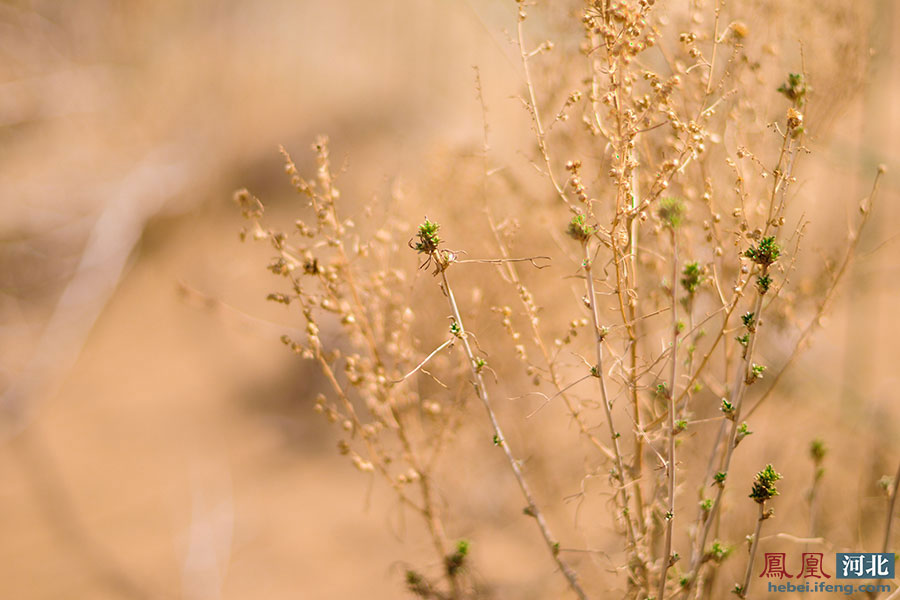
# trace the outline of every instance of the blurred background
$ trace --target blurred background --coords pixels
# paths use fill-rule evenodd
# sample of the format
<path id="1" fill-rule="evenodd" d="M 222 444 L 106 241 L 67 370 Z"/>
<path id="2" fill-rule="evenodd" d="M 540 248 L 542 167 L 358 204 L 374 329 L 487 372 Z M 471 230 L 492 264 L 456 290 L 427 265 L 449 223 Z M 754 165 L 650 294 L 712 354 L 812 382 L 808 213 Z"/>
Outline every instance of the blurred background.
<path id="1" fill-rule="evenodd" d="M 241 186 L 274 203 L 291 194 L 277 146 L 284 144 L 303 171 L 311 167 L 309 144 L 319 132 L 330 135 L 335 164 L 345 166 L 344 197 L 354 203 L 405 181 L 428 181 L 445 156 L 474 152 L 483 132 L 472 67 L 480 67 L 494 135 L 530 150 L 527 115 L 512 96 L 521 92 L 520 66 L 506 30 L 515 26 L 515 2 L 498 0 L 260 1 L 88 0 L 72 1 L 0 1 L 0 505 L 0 595 L 4 598 L 395 598 L 401 596 L 402 562 L 421 550 L 407 543 L 387 492 L 352 470 L 334 449 L 337 435 L 310 414 L 313 375 L 277 342 L 287 314 L 263 301 L 271 286 L 263 249 L 249 249 L 237 239 L 241 221 L 230 194 Z M 900 134 L 899 12 L 892 2 L 871 0 L 851 24 L 840 19 L 816 33 L 826 39 L 864 30 L 867 72 L 838 74 L 854 86 L 836 105 L 829 128 L 811 143 L 815 152 L 799 174 L 803 188 L 818 194 L 821 174 L 829 177 L 822 218 L 845 222 L 868 189 L 877 163 L 889 168 L 857 262 L 812 349 L 797 365 L 795 378 L 807 382 L 788 411 L 801 423 L 812 414 L 830 415 L 823 432 L 845 459 L 846 485 L 829 496 L 881 514 L 875 479 L 896 469 L 898 438 L 897 316 Z M 527 549 L 513 536 L 484 536 L 484 567 L 510 598 L 525 598 L 522 566 L 544 563 L 540 547 Z M 784 431 L 761 443 L 784 443 L 786 452 L 804 453 L 809 435 L 783 440 Z M 838 59 L 824 50 L 806 52 L 811 71 Z M 785 414 L 765 409 L 759 419 L 785 419 Z"/>

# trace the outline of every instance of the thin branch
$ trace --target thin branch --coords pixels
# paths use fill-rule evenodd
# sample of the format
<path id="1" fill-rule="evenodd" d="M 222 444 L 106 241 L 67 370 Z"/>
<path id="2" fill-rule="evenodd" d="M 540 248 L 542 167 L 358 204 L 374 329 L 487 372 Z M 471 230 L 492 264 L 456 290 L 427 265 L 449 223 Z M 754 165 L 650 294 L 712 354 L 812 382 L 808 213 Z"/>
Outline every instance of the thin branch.
<path id="1" fill-rule="evenodd" d="M 759 514 L 748 559 L 747 567 L 743 584 L 737 597 L 746 598 L 751 580 L 752 570 L 760 539 L 761 525 L 766 518 L 764 503 L 759 503 Z"/>
<path id="2" fill-rule="evenodd" d="M 828 309 L 853 257 L 855 256 L 862 232 L 870 216 L 873 203 L 877 193 L 880 180 L 886 170 L 880 165 L 874 179 L 872 189 L 866 200 L 861 203 L 862 220 L 854 235 L 835 276 L 819 308 L 796 342 L 787 361 L 773 379 L 767 390 L 751 409 L 747 413 L 748 418 L 771 396 L 783 376 L 792 365 L 811 336 L 821 323 L 821 319 Z"/>
<path id="3" fill-rule="evenodd" d="M 621 498 L 621 516 L 624 520 L 628 537 L 632 546 L 636 551 L 637 543 L 629 508 L 630 500 L 626 484 L 624 463 L 619 445 L 620 434 L 616 429 L 613 421 L 611 401 L 608 396 L 603 365 L 603 349 L 604 335 L 600 325 L 599 316 L 599 311 L 594 290 L 592 271 L 592 260 L 589 245 L 586 240 L 583 244 L 584 259 L 582 264 L 585 272 L 585 279 L 589 306 L 595 338 L 596 364 L 594 374 L 598 380 L 613 452 L 615 456 L 616 472 L 615 477 L 619 483 Z"/>
<path id="4" fill-rule="evenodd" d="M 882 547 L 882 552 L 886 553 L 889 547 L 893 516 L 895 508 L 897 502 L 898 490 L 900 490 L 900 466 L 894 478 L 890 501 L 887 512 L 884 537 Z"/>
<path id="5" fill-rule="evenodd" d="M 438 347 L 427 356 L 413 369 L 408 373 L 399 379 L 390 381 L 391 384 L 397 384 L 401 383 L 421 369 L 436 355 L 445 348 L 453 344 L 454 339 L 450 338 Z"/>
<path id="6" fill-rule="evenodd" d="M 538 506 L 523 474 L 519 462 L 513 454 L 505 437 L 492 407 L 483 378 L 474 354 L 468 340 L 463 321 L 446 273 L 446 268 L 441 268 L 440 272 L 443 288 L 454 319 L 459 328 L 459 334 L 470 368 L 476 393 L 487 411 L 495 436 L 495 442 L 502 447 L 512 471 L 527 503 L 527 508 L 535 519 L 550 553 L 568 582 L 571 588 L 581 600 L 585 600 L 587 596 L 578 581 L 576 572 L 560 557 L 559 545 L 549 528 L 542 512 Z"/>
<path id="7" fill-rule="evenodd" d="M 668 405 L 668 459 L 666 465 L 667 483 L 668 487 L 664 550 L 662 557 L 662 566 L 657 597 L 661 600 L 665 599 L 666 575 L 672 563 L 672 544 L 675 510 L 675 468 L 676 464 L 675 447 L 675 394 L 677 379 L 677 349 L 679 334 L 679 327 L 677 309 L 678 255 L 677 236 L 674 225 L 671 229 L 672 251 L 672 277 L 670 285 L 671 289 L 672 334 L 671 379 L 667 395 Z"/>
<path id="8" fill-rule="evenodd" d="M 534 257 L 510 258 L 488 259 L 472 259 L 454 260 L 456 264 L 476 263 L 489 264 L 498 264 L 514 262 L 530 262 L 536 269 L 543 269 L 552 266 L 548 264 L 538 264 L 537 260 L 544 260 L 551 261 L 551 258 L 547 256 L 532 256 Z"/>

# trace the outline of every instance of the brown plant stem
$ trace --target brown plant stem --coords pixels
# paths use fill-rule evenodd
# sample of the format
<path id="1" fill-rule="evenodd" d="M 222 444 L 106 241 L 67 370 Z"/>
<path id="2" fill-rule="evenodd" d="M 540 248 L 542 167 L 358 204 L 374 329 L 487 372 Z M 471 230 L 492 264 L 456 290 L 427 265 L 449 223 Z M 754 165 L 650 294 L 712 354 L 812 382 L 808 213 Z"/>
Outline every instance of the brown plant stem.
<path id="1" fill-rule="evenodd" d="M 739 426 L 741 413 L 741 407 L 752 363 L 753 352 L 758 335 L 758 329 L 750 333 L 750 340 L 743 359 L 740 363 L 735 375 L 735 381 L 733 385 L 729 401 L 734 408 L 729 434 L 726 443 L 725 454 L 721 464 L 721 471 L 727 475 L 736 444 L 737 430 Z M 721 504 L 727 480 L 717 485 L 717 491 L 712 508 L 707 515 L 695 547 L 693 548 L 688 588 L 696 578 L 697 572 L 702 564 L 703 550 Z M 754 308 L 754 313 L 758 328 L 761 321 L 763 293 L 758 293 Z M 766 275 L 767 268 L 762 268 L 760 275 Z"/>
<path id="2" fill-rule="evenodd" d="M 672 336 L 671 375 L 670 386 L 667 394 L 668 406 L 668 458 L 666 466 L 667 480 L 667 503 L 665 539 L 661 571 L 657 599 L 664 600 L 665 596 L 666 578 L 667 572 L 672 563 L 672 543 L 675 509 L 675 469 L 676 465 L 675 446 L 675 393 L 677 377 L 677 348 L 679 333 L 679 326 L 677 314 L 677 295 L 678 267 L 677 234 L 672 226 L 671 235 L 673 256 L 672 261 L 671 299 L 672 323 Z"/>
<path id="3" fill-rule="evenodd" d="M 559 543 L 550 530 L 542 511 L 537 504 L 520 466 L 507 441 L 494 411 L 480 370 L 477 365 L 476 358 L 469 342 L 461 315 L 446 273 L 446 264 L 440 270 L 442 286 L 454 319 L 459 328 L 459 336 L 468 361 L 476 393 L 486 410 L 494 432 L 496 443 L 501 446 L 516 480 L 527 503 L 527 509 L 536 521 L 549 551 L 557 565 L 567 580 L 570 587 L 581 600 L 585 600 L 587 596 L 578 581 L 577 574 L 561 557 Z"/>
<path id="4" fill-rule="evenodd" d="M 900 489 L 900 466 L 899 466 L 894 478 L 890 500 L 886 517 L 885 530 L 882 547 L 882 552 L 885 553 L 889 547 L 893 516 L 897 500 L 898 492 Z"/>
<path id="5" fill-rule="evenodd" d="M 616 472 L 615 477 L 619 487 L 618 492 L 621 497 L 621 509 L 629 542 L 636 553 L 637 543 L 629 508 L 630 500 L 625 474 L 624 464 L 619 444 L 620 433 L 616 429 L 613 421 L 611 400 L 608 395 L 603 364 L 603 345 L 604 337 L 599 320 L 599 313 L 593 279 L 592 266 L 592 260 L 589 245 L 586 240 L 582 245 L 584 258 L 582 265 L 585 272 L 587 299 L 592 320 L 593 332 L 596 338 L 595 347 L 596 356 L 595 375 L 598 380 L 610 437 L 610 442 L 615 458 Z"/>
<path id="6" fill-rule="evenodd" d="M 796 342 L 787 360 L 774 378 L 766 391 L 747 413 L 748 418 L 769 398 L 786 372 L 793 364 L 802 349 L 821 322 L 821 318 L 827 311 L 835 295 L 836 291 L 856 253 L 865 226 L 869 219 L 873 203 L 876 197 L 880 180 L 885 171 L 884 167 L 880 165 L 874 179 L 872 188 L 867 198 L 860 206 L 862 218 L 858 227 L 852 235 L 851 242 L 826 293 L 815 314 Z"/>
<path id="7" fill-rule="evenodd" d="M 759 514 L 751 547 L 743 584 L 738 595 L 741 598 L 746 598 L 748 593 L 751 580 L 752 570 L 760 539 L 761 527 L 763 522 L 766 518 L 765 507 L 764 503 L 759 503 Z"/>

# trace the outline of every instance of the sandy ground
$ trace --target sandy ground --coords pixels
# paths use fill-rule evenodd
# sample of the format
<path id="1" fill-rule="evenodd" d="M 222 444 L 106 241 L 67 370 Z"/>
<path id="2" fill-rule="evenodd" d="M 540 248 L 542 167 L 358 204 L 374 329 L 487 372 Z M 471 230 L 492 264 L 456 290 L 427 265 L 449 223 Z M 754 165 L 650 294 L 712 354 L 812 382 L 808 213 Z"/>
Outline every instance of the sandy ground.
<path id="1" fill-rule="evenodd" d="M 492 106 L 513 106 L 503 91 L 517 82 L 501 30 L 510 15 L 504 2 L 450 4 L 434 1 L 330 2 L 136 2 L 125 6 L 98 0 L 67 10 L 48 3 L 2 3 L 0 17 L 7 30 L 0 125 L 3 223 L 0 384 L 16 383 L 44 339 L 60 356 L 39 363 L 21 421 L 3 429 L 0 444 L 0 597 L 13 599 L 114 598 L 258 599 L 398 598 L 404 565 L 429 552 L 414 524 L 402 518 L 389 492 L 351 469 L 335 450 L 336 434 L 309 410 L 317 379 L 277 342 L 286 314 L 263 301 L 271 282 L 263 269 L 266 253 L 239 243 L 240 217 L 230 202 L 230 191 L 242 185 L 275 197 L 282 212 L 286 187 L 276 144 L 285 143 L 308 167 L 307 143 L 321 130 L 335 138 L 335 154 L 349 157 L 351 191 L 390 186 L 396 173 L 414 175 L 427 148 L 478 142 L 480 115 L 471 87 L 471 65 L 480 63 Z M 896 343 L 898 185 L 895 174 L 889 178 L 850 291 L 842 295 L 815 347 L 797 366 L 793 403 L 760 414 L 774 422 L 823 415 L 848 486 L 828 488 L 823 505 L 845 522 L 845 541 L 874 527 L 881 502 L 868 483 L 896 466 L 898 431 Z M 561 589 L 532 532 L 506 518 L 512 481 L 490 486 L 501 465 L 490 462 L 462 470 L 463 488 L 445 492 L 468 498 L 456 525 L 481 548 L 476 569 L 497 585 L 499 598 L 557 598 Z M 885 84 L 860 99 L 844 116 L 807 179 L 815 190 L 817 173 L 843 173 L 848 195 L 861 196 L 869 178 L 861 174 L 880 161 L 900 172 L 898 109 L 889 91 L 899 88 L 895 40 L 883 46 L 876 65 Z M 59 335 L 45 329 L 100 213 L 123 197 L 139 208 L 131 245 L 105 247 L 123 263 L 108 279 L 91 279 L 93 288 L 111 286 L 93 321 L 91 309 L 69 314 L 74 321 Z M 745 463 L 774 452 L 785 459 L 803 453 L 810 432 L 804 427 L 795 439 L 778 430 L 764 435 Z M 496 509 L 496 519 L 476 530 L 471 513 Z M 797 481 L 809 475 L 800 464 L 788 469 Z M 800 483 L 787 485 L 784 494 L 803 494 Z"/>

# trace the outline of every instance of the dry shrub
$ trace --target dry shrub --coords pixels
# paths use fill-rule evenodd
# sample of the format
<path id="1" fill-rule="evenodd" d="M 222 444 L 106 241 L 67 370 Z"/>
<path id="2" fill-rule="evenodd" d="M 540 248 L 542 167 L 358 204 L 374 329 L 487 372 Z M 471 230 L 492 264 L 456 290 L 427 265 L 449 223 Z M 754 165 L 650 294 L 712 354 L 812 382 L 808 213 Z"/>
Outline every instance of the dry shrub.
<path id="1" fill-rule="evenodd" d="M 489 526 L 491 509 L 533 520 L 559 579 L 515 594 L 557 597 L 563 583 L 574 596 L 639 598 L 748 596 L 763 530 L 771 530 L 780 475 L 769 463 L 781 454 L 745 441 L 758 422 L 767 441 L 785 435 L 790 424 L 757 421 L 755 411 L 779 393 L 782 376 L 806 346 L 846 272 L 875 198 L 878 178 L 851 226 L 850 240 L 825 265 L 797 261 L 812 212 L 810 200 L 794 189 L 812 135 L 820 136 L 853 95 L 865 69 L 864 12 L 847 4 L 691 2 L 679 9 L 659 7 L 651 0 L 533 5 L 518 1 L 510 38 L 525 78 L 519 99 L 530 130 L 526 159 L 504 139 L 492 150 L 480 75 L 475 86 L 484 119 L 482 144 L 429 161 L 417 187 L 363 207 L 342 201 L 324 137 L 314 145 L 318 168 L 314 178 L 303 177 L 286 151 L 286 171 L 303 202 L 296 222 L 283 232 L 263 221 L 263 204 L 246 190 L 235 195 L 249 224 L 242 235 L 271 243 L 275 255 L 267 268 L 288 283 L 268 298 L 300 311 L 306 331 L 282 337 L 287 348 L 318 365 L 331 391 L 318 397 L 314 408 L 343 432 L 338 448 L 358 470 L 377 475 L 393 489 L 404 510 L 420 516 L 436 559 L 406 568 L 406 588 L 421 598 L 489 597 L 502 591 L 478 568 L 478 550 L 455 533 Z M 805 439 L 810 448 L 808 504 L 795 497 L 790 514 L 808 524 L 809 544 L 827 545 L 832 528 L 815 502 L 824 470 L 825 444 Z M 501 454 L 521 494 L 514 500 L 505 481 L 473 482 L 481 462 L 495 464 Z M 793 42 L 824 26 L 841 34 L 817 37 L 814 52 Z M 823 68 L 821 55 L 838 53 L 839 65 Z M 818 284 L 799 292 L 792 280 L 799 277 Z M 748 533 L 748 551 L 729 557 Z M 536 31 L 554 40 L 535 42 Z"/>

